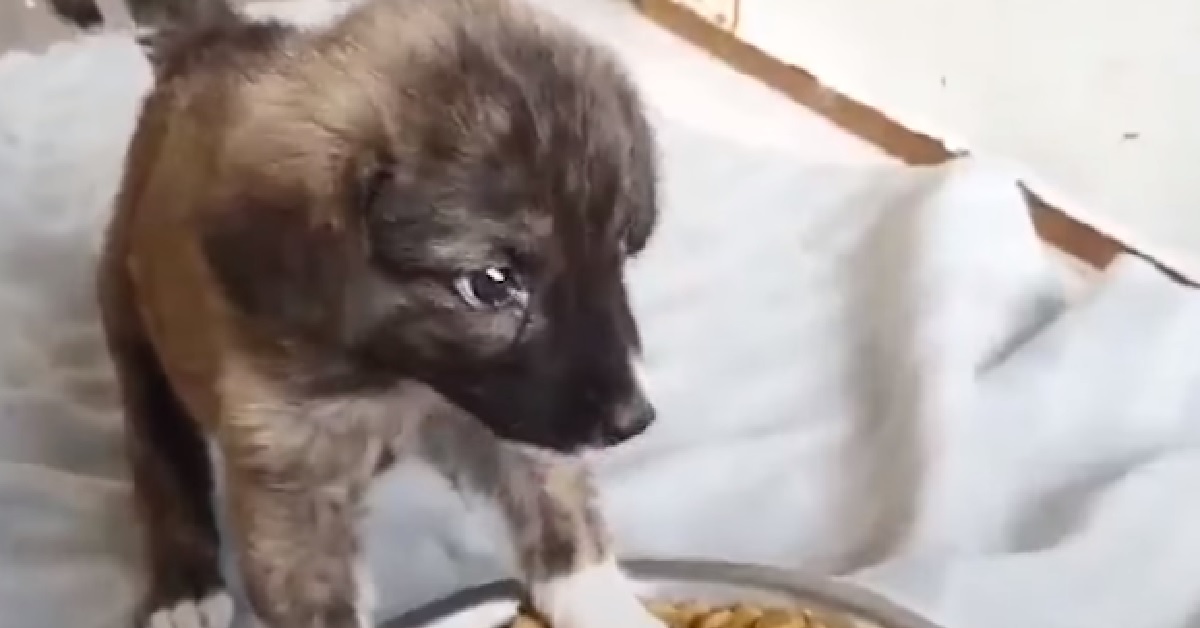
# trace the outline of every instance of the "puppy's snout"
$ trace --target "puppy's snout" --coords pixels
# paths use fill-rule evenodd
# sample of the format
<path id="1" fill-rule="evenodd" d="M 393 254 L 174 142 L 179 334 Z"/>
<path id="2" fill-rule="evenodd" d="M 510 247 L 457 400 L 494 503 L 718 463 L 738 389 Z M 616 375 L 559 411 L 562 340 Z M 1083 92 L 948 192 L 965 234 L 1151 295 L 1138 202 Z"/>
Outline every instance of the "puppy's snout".
<path id="1" fill-rule="evenodd" d="M 619 444 L 643 433 L 656 420 L 656 411 L 653 405 L 640 391 L 629 402 L 622 405 L 610 421 L 606 423 L 602 439 L 606 446 Z"/>

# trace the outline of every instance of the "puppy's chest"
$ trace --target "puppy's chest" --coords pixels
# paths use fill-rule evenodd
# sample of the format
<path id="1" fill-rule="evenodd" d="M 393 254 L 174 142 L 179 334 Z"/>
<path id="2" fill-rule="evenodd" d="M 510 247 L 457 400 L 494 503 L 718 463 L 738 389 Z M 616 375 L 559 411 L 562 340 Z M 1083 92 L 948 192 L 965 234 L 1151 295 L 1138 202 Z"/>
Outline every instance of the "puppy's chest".
<path id="1" fill-rule="evenodd" d="M 365 482 L 400 458 L 420 451 L 425 427 L 445 405 L 439 396 L 421 385 L 403 382 L 384 390 L 368 393 L 305 397 L 285 393 L 269 381 L 235 363 L 224 374 L 221 387 L 222 419 L 219 431 L 224 455 L 233 457 L 236 465 L 286 475 L 302 483 Z"/>
<path id="2" fill-rule="evenodd" d="M 258 469 L 266 469 L 315 483 L 361 482 L 373 476 L 384 462 L 395 457 L 394 452 L 421 419 L 404 411 L 402 406 L 368 398 L 343 398 L 336 399 L 254 402 L 252 411 L 228 410 L 222 413 L 225 417 L 220 428 L 226 455 L 235 456 L 238 465 Z"/>

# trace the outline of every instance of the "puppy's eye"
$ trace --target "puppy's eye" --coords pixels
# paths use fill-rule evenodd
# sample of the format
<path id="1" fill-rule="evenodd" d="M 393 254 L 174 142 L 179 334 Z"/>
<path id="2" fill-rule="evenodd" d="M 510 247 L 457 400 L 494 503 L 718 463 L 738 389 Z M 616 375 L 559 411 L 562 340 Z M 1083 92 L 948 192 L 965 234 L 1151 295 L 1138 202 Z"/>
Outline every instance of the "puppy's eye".
<path id="1" fill-rule="evenodd" d="M 514 306 L 525 306 L 529 294 L 512 268 L 491 266 L 485 268 L 465 273 L 455 278 L 454 286 L 461 299 L 469 306 L 476 309 L 498 309 Z"/>

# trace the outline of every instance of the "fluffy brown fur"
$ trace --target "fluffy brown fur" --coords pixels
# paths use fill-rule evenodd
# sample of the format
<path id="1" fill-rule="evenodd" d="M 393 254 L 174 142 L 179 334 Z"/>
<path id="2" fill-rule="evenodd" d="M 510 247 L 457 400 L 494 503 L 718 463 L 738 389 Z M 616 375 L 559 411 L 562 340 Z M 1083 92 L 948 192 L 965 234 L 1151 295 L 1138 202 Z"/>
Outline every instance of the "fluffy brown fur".
<path id="1" fill-rule="evenodd" d="M 508 0 L 374 0 L 322 32 L 301 32 L 279 25 L 245 23 L 217 3 L 173 0 L 156 10 L 140 0 L 163 34 L 154 52 L 158 83 L 144 105 L 98 276 L 105 329 L 123 392 L 137 501 L 146 530 L 151 585 L 140 618 L 220 589 L 217 528 L 209 499 L 214 471 L 223 474 L 242 574 L 256 613 L 273 628 L 359 628 L 364 622 L 356 527 L 367 482 L 411 445 L 497 496 L 511 525 L 522 569 L 536 591 L 611 558 L 588 475 L 576 452 L 632 438 L 649 424 L 653 414 L 630 369 L 639 343 L 623 285 L 623 262 L 645 245 L 656 219 L 654 145 L 635 93 L 611 58 L 558 23 Z M 223 468 L 213 470 L 205 451 L 206 436 L 220 448 Z"/>

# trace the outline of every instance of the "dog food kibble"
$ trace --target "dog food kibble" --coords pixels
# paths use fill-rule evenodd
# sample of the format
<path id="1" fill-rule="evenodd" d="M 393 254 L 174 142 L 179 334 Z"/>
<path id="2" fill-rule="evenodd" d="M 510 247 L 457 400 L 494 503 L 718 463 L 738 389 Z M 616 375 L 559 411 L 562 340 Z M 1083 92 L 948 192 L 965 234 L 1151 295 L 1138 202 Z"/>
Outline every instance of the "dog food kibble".
<path id="1" fill-rule="evenodd" d="M 849 621 L 808 610 L 794 610 L 778 608 L 760 608 L 741 604 L 733 606 L 707 607 L 694 602 L 674 603 L 655 601 L 647 603 L 647 608 L 671 628 L 843 628 L 853 625 Z M 509 628 L 549 628 L 531 615 L 521 614 L 513 622 Z"/>

